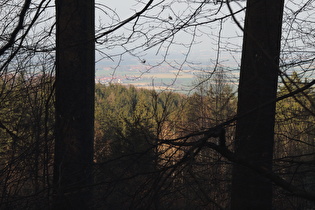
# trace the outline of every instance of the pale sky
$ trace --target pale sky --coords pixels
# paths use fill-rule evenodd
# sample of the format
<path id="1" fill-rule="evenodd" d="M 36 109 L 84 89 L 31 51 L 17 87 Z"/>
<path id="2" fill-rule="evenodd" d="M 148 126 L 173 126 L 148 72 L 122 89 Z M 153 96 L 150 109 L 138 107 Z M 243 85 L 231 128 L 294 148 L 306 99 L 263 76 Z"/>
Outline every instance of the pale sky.
<path id="1" fill-rule="evenodd" d="M 201 27 L 198 27 L 196 31 L 198 35 L 195 39 L 196 43 L 189 50 L 187 47 L 171 45 L 166 61 L 169 63 L 178 67 L 183 63 L 185 56 L 189 51 L 190 55 L 187 61 L 192 62 L 200 63 L 201 68 L 208 66 L 210 71 L 217 58 L 218 46 L 220 40 L 220 52 L 219 63 L 226 67 L 237 68 L 240 63 L 242 40 L 242 31 L 237 27 L 232 18 L 227 18 L 224 22 L 220 35 L 222 39 L 218 39 L 220 28 L 219 21 L 208 23 Z M 315 13 L 313 9 L 315 6 L 315 2 L 306 0 L 286 0 L 285 11 L 282 34 L 285 39 L 294 41 L 282 42 L 283 54 L 283 60 L 286 62 L 294 61 L 301 58 L 312 58 L 314 54 L 314 43 L 307 30 L 312 30 L 305 20 L 315 21 Z M 119 15 L 121 20 L 124 20 L 143 8 L 144 4 L 136 3 L 142 0 L 106 0 L 106 6 L 114 11 Z M 178 16 L 178 20 L 184 14 L 189 15 L 195 9 L 187 10 L 185 3 L 194 0 L 177 0 L 183 2 L 163 9 L 163 14 L 160 13 L 161 7 L 157 8 L 158 12 L 154 13 L 156 10 L 150 11 L 149 16 L 154 17 L 156 14 L 160 19 L 160 26 L 166 26 L 167 24 L 163 25 L 163 21 L 171 21 Z M 144 60 L 148 63 L 154 65 L 165 58 L 160 54 L 156 54 L 157 48 L 143 52 L 140 60 L 126 54 L 122 57 L 121 65 L 133 59 L 137 64 Z M 183 43 L 188 41 L 193 37 L 186 33 L 182 32 L 175 35 L 173 42 Z M 110 59 L 104 59 L 103 63 L 99 63 L 100 68 L 104 65 L 114 67 L 117 65 L 119 59 L 111 57 L 114 61 Z M 234 12 L 245 6 L 245 1 L 238 1 L 230 3 Z M 207 15 L 208 9 L 210 14 L 218 5 L 215 5 L 210 2 L 203 11 L 203 18 Z M 107 49 L 105 43 L 103 52 L 109 56 L 115 52 L 119 52 L 119 47 L 112 49 Z M 111 18 L 102 16 L 97 9 L 96 14 L 103 23 L 110 23 Z M 244 17 L 244 10 L 235 16 L 239 22 L 243 25 Z M 221 17 L 230 13 L 225 6 L 216 17 Z M 146 23 L 142 18 L 138 23 L 143 24 L 144 29 L 148 27 L 150 23 Z M 296 38 L 295 32 L 299 30 L 299 35 L 302 38 Z M 207 20 L 214 17 L 209 14 L 206 18 L 201 20 Z M 165 0 L 163 2 L 176 2 L 178 1 Z M 120 33 L 128 33 L 128 31 L 120 30 Z M 163 0 L 155 0 L 154 3 L 158 2 Z M 299 52 L 299 48 L 304 51 Z M 145 21 L 152 20 L 147 18 Z M 138 43 L 135 40 L 134 44 Z M 297 29 L 295 31 L 290 29 Z M 102 2 L 102 0 L 97 1 Z"/>
<path id="2" fill-rule="evenodd" d="M 198 28 L 200 36 L 196 37 L 196 43 L 190 50 L 190 55 L 189 60 L 199 62 L 203 62 L 206 64 L 211 65 L 211 60 L 214 62 L 216 60 L 217 52 L 217 45 L 218 41 L 217 37 L 219 34 L 219 22 L 213 22 L 215 23 L 210 23 L 205 27 L 200 27 Z M 119 15 L 121 20 L 123 20 L 129 17 L 135 13 L 135 10 L 139 11 L 144 5 L 139 3 L 135 0 L 107 0 L 105 4 Z M 226 47 L 226 42 L 233 41 L 236 45 L 241 46 L 241 38 L 236 39 L 235 37 L 241 35 L 242 33 L 233 22 L 230 17 L 223 25 L 221 36 L 225 38 L 220 41 L 223 41 L 221 47 Z M 179 62 L 183 61 L 184 57 L 183 55 L 188 53 L 188 49 L 184 47 L 176 46 L 172 46 L 170 50 L 170 57 L 177 57 Z M 227 52 L 221 54 L 221 60 L 224 60 L 225 65 L 237 65 L 234 60 L 233 56 L 238 56 L 233 52 Z M 183 33 L 176 36 L 174 42 L 186 42 L 192 38 L 191 36 Z M 186 9 L 186 4 L 177 4 L 176 7 L 172 7 L 173 12 L 179 14 Z M 100 12 L 96 8 L 96 15 L 98 19 L 98 15 L 103 22 L 107 22 L 106 18 L 103 18 Z M 147 55 L 144 59 L 150 60 L 151 56 L 155 54 L 156 51 L 152 52 L 147 51 Z M 234 5 L 236 10 L 241 7 Z M 155 56 L 154 59 L 162 59 L 157 56 Z M 211 3 L 210 7 L 211 6 L 216 6 Z M 222 17 L 222 13 L 218 15 Z M 151 12 L 154 14 L 154 11 Z M 101 0 L 98 2 L 102 2 Z M 231 57 L 231 53 L 233 54 Z M 235 47 L 237 46 L 230 46 Z"/>

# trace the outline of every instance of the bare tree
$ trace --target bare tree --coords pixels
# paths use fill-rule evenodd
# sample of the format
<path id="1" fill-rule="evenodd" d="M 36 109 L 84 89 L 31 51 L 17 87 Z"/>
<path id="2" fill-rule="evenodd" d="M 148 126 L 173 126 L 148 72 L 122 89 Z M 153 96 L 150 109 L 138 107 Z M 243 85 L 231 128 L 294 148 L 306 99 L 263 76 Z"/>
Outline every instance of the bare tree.
<path id="1" fill-rule="evenodd" d="M 241 115 L 267 101 L 273 101 L 276 99 L 279 61 L 282 24 L 283 5 L 284 1 L 276 1 L 272 2 L 251 0 L 253 1 L 247 1 L 247 6 L 245 20 L 243 48 L 240 75 L 240 80 L 238 94 L 238 115 Z M 236 155 L 246 159 L 252 164 L 272 170 L 273 147 L 274 141 L 275 101 L 267 106 L 237 120 L 235 141 L 236 147 Z M 271 181 L 252 171 L 239 165 L 235 164 L 233 174 L 232 197 L 232 201 L 231 205 L 232 209 L 272 209 L 272 185 Z"/>
<path id="2" fill-rule="evenodd" d="M 52 195 L 60 208 L 75 203 L 81 208 L 87 208 L 89 201 L 80 198 L 88 198 L 90 193 L 88 187 L 100 189 L 108 197 L 117 186 L 128 186 L 124 206 L 153 208 L 200 207 L 204 206 L 215 209 L 229 208 L 231 204 L 229 199 L 231 181 L 229 177 L 220 180 L 222 174 L 229 174 L 229 165 L 235 164 L 235 183 L 239 183 L 237 171 L 244 171 L 246 179 L 241 180 L 245 185 L 252 187 L 254 196 L 263 192 L 257 185 L 247 185 L 247 181 L 262 180 L 264 190 L 265 208 L 270 208 L 270 197 L 274 197 L 274 208 L 287 208 L 280 204 L 290 196 L 294 196 L 293 209 L 305 199 L 310 201 L 303 206 L 313 207 L 314 191 L 310 184 L 314 173 L 313 160 L 314 148 L 311 117 L 306 118 L 304 113 L 314 116 L 313 92 L 309 89 L 315 82 L 311 81 L 301 86 L 287 76 L 295 69 L 300 77 L 312 77 L 314 67 L 314 37 L 312 31 L 314 20 L 314 0 L 285 1 L 280 69 L 278 63 L 279 57 L 281 14 L 281 2 L 249 1 L 247 8 L 243 1 L 147 0 L 135 0 L 131 16 L 120 17 L 118 13 L 103 2 L 96 2 L 96 9 L 103 12 L 94 34 L 93 10 L 95 2 L 57 1 L 57 23 L 55 19 L 54 2 L 47 0 L 35 1 L 25 0 L 1 1 L 0 48 L 0 99 L 1 181 L 1 208 L 23 208 L 40 199 L 34 208 L 48 206 Z M 91 173 L 93 132 L 94 58 L 93 41 L 98 44 L 99 59 L 113 61 L 113 74 L 127 55 L 133 56 L 142 67 L 141 75 L 160 65 L 165 65 L 178 70 L 177 75 L 184 69 L 199 70 L 203 68 L 196 62 L 199 57 L 194 55 L 194 49 L 201 41 L 204 48 L 210 48 L 210 44 L 205 44 L 206 39 L 216 44 L 208 55 L 213 67 L 209 77 L 219 72 L 219 66 L 226 61 L 226 55 L 232 57 L 236 66 L 241 63 L 239 115 L 222 117 L 227 100 L 216 96 L 200 97 L 194 101 L 197 106 L 200 99 L 204 103 L 200 107 L 200 118 L 188 126 L 184 125 L 184 109 L 179 111 L 174 121 L 169 120 L 168 106 L 173 103 L 164 103 L 162 115 L 153 116 L 159 125 L 155 130 L 159 137 L 146 136 L 152 147 L 140 152 L 133 152 L 133 156 L 122 155 L 117 147 L 117 159 L 102 163 L 104 167 L 95 174 Z M 112 171 L 119 171 L 118 163 L 124 160 L 137 162 L 159 146 L 164 147 L 164 154 L 158 154 L 165 164 L 144 172 L 130 167 L 128 173 L 109 179 L 105 175 Z M 278 101 L 280 105 L 287 104 L 290 98 L 304 111 L 290 110 L 296 118 L 292 122 L 304 120 L 299 126 L 289 122 L 277 124 L 276 149 L 274 153 L 275 168 L 271 168 L 272 155 L 274 106 Z M 57 32 L 56 123 L 55 180 L 52 188 L 53 136 L 52 128 L 55 124 L 53 117 L 55 46 L 55 32 Z M 134 113 L 135 120 L 127 121 L 129 134 L 124 140 L 129 143 L 145 136 L 140 131 L 144 122 L 138 123 L 140 113 Z M 238 59 L 242 48 L 237 44 L 243 35 L 227 32 L 233 21 L 240 29 L 247 9 L 242 62 Z M 276 98 L 277 74 L 279 74 L 288 92 Z M 237 205 L 238 196 L 242 197 L 246 187 L 241 189 L 236 186 L 233 191 L 232 207 Z M 232 143 L 234 124 L 238 123 L 235 154 Z M 101 182 L 91 185 L 91 176 L 103 178 Z M 258 136 L 254 140 L 245 138 L 251 131 Z M 271 183 L 276 185 L 277 194 L 271 195 Z M 253 12 L 261 4 L 258 11 L 267 11 L 263 14 Z M 211 112 L 221 113 L 219 117 L 212 117 Z M 88 18 L 82 19 L 84 11 L 89 13 Z M 181 56 L 173 57 L 174 52 L 181 52 Z M 257 200 L 264 200 L 252 197 L 252 205 Z M 106 171 L 106 166 L 111 166 L 113 170 Z M 97 156 L 104 156 L 99 149 Z M 251 143 L 258 142 L 259 148 Z M 212 92 L 220 91 L 220 86 Z M 283 132 L 290 127 L 290 132 Z M 278 6 L 267 7 L 274 4 Z"/>
<path id="3" fill-rule="evenodd" d="M 55 201 L 54 208 L 59 209 L 88 209 L 90 204 L 91 193 L 87 187 L 91 184 L 93 179 L 92 174 L 94 130 L 94 100 L 95 82 L 94 77 L 95 73 L 94 38 L 94 1 L 64 0 L 56 1 L 56 25 L 57 27 L 56 52 L 56 138 L 54 172 Z"/>
<path id="4" fill-rule="evenodd" d="M 1 208 L 27 208 L 28 205 L 35 200 L 39 201 L 34 204 L 34 208 L 39 208 L 49 203 L 49 189 L 52 179 L 52 158 L 53 130 L 52 126 L 54 118 L 52 114 L 53 110 L 53 77 L 54 66 L 53 64 L 54 56 L 51 50 L 53 48 L 52 39 L 49 33 L 51 29 L 50 21 L 51 15 L 45 11 L 49 9 L 50 1 L 45 0 L 35 2 L 27 1 L 1 1 L 1 31 L 0 35 L 1 39 L 0 50 L 0 98 L 1 104 L 0 109 L 1 115 L 0 119 L 1 145 L 1 164 L 0 169 L 1 173 L 1 199 L 0 204 Z"/>

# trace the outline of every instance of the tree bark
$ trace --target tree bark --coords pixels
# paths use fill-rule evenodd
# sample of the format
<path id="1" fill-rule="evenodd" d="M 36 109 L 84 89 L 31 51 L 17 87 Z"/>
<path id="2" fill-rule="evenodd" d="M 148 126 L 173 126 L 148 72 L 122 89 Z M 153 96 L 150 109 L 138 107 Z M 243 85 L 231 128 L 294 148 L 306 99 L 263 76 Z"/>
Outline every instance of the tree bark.
<path id="1" fill-rule="evenodd" d="M 276 99 L 281 37 L 283 9 L 284 0 L 248 0 L 246 12 L 240 75 L 240 80 L 238 94 L 238 114 L 239 116 L 257 107 L 264 102 Z M 257 166 L 266 168 L 272 170 L 273 145 L 274 141 L 275 102 L 246 116 L 239 119 L 236 126 L 235 149 L 236 155 L 245 159 Z M 245 167 L 235 164 L 233 168 L 231 209 L 239 210 L 254 209 L 272 209 L 272 183 L 261 175 Z"/>
<path id="2" fill-rule="evenodd" d="M 94 16 L 94 0 L 56 0 L 56 102 L 55 109 L 56 115 L 54 179 L 54 209 L 89 209 L 91 194 L 87 187 L 92 183 L 93 148 L 94 130 L 94 107 L 95 73 Z"/>

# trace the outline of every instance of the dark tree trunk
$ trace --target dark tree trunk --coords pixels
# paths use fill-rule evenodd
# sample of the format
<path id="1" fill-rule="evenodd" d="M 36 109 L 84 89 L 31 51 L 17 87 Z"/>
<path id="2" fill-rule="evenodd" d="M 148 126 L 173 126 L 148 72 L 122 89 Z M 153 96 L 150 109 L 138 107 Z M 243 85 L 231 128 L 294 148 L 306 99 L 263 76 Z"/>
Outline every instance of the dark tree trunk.
<path id="1" fill-rule="evenodd" d="M 245 21 L 241 66 L 240 79 L 238 94 L 238 117 L 264 103 L 276 99 L 281 36 L 283 8 L 284 0 L 248 0 Z M 273 145 L 274 141 L 275 102 L 266 107 L 258 110 L 251 114 L 241 118 L 237 122 L 236 130 L 235 149 L 237 155 L 260 167 L 264 167 L 272 170 Z M 234 165 L 233 171 L 231 208 L 236 210 L 257 209 L 265 210 L 272 209 L 272 183 L 261 175 L 239 165 Z"/>
<path id="2" fill-rule="evenodd" d="M 54 209 L 89 209 L 91 193 L 87 187 L 92 183 L 93 144 L 94 132 L 94 96 L 95 82 L 94 78 L 95 72 L 94 18 L 94 0 L 56 0 L 56 39 L 56 66 L 56 132 L 54 175 Z"/>

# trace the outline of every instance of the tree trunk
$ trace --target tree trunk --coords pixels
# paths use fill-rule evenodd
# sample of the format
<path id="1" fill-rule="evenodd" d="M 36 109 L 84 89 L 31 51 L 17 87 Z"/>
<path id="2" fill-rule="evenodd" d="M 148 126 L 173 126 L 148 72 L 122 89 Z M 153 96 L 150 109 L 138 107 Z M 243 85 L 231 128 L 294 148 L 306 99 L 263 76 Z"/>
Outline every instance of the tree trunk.
<path id="1" fill-rule="evenodd" d="M 91 194 L 87 187 L 92 183 L 93 144 L 94 134 L 94 119 L 95 59 L 94 30 L 94 0 L 56 0 L 56 64 L 56 127 L 54 175 L 54 209 L 89 209 Z"/>
<path id="2" fill-rule="evenodd" d="M 245 21 L 240 78 L 238 94 L 238 116 L 241 116 L 248 111 L 257 107 L 261 104 L 276 99 L 281 37 L 283 8 L 284 0 L 248 0 Z M 274 141 L 275 103 L 271 103 L 267 107 L 260 109 L 249 115 L 240 118 L 237 122 L 236 128 L 235 151 L 237 155 L 260 167 L 264 167 L 272 170 L 273 145 Z M 263 210 L 272 209 L 272 183 L 261 175 L 239 165 L 234 165 L 233 169 L 231 209 L 239 210 L 254 209 L 256 210 L 261 209 Z"/>

